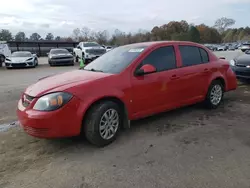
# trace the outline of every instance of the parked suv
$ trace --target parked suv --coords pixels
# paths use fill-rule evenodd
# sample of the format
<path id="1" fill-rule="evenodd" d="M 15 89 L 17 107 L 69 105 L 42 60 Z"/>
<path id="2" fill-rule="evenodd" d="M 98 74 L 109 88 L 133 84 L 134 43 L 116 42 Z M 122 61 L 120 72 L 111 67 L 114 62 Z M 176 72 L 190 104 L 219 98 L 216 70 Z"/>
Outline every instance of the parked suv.
<path id="1" fill-rule="evenodd" d="M 0 67 L 2 67 L 2 66 L 5 61 L 6 57 L 12 56 L 11 55 L 11 50 L 9 48 L 8 44 L 4 41 L 0 41 Z"/>
<path id="2" fill-rule="evenodd" d="M 106 49 L 97 43 L 95 42 L 80 42 L 78 46 L 77 44 L 77 47 L 73 49 L 73 53 L 76 59 L 76 61 L 77 63 L 79 58 L 80 59 L 84 58 L 87 65 L 87 63 L 89 63 L 95 59 L 99 57 L 105 53 L 106 53 Z"/>

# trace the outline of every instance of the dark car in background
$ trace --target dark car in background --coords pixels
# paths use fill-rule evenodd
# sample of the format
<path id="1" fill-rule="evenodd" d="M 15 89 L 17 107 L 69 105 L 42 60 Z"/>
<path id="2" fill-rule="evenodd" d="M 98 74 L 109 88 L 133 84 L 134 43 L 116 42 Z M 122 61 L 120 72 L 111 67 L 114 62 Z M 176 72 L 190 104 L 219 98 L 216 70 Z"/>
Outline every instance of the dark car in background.
<path id="1" fill-rule="evenodd" d="M 246 79 L 250 80 L 250 50 L 247 50 L 244 54 L 230 61 L 230 62 L 231 67 L 235 73 L 237 77 L 237 78 Z"/>
<path id="2" fill-rule="evenodd" d="M 233 51 L 237 49 L 235 45 L 229 45 L 228 48 L 228 50 Z"/>
<path id="3" fill-rule="evenodd" d="M 50 66 L 61 65 L 74 65 L 74 58 L 72 54 L 66 49 L 60 48 L 54 48 L 53 50 L 52 48 L 48 54 L 48 62 Z"/>
<path id="4" fill-rule="evenodd" d="M 208 48 L 208 49 L 212 51 L 216 51 L 216 47 L 213 45 L 207 44 L 203 45 Z"/>

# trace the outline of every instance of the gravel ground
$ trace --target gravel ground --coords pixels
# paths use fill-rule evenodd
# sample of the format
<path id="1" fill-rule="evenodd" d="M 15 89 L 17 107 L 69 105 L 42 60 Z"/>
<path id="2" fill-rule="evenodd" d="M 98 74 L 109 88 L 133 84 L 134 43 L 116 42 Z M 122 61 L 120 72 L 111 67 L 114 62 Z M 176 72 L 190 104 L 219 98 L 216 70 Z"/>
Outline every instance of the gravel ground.
<path id="1" fill-rule="evenodd" d="M 165 113 L 141 120 L 132 122 L 132 128 L 122 133 L 116 142 L 102 149 L 94 147 L 81 138 L 75 138 L 51 140 L 36 139 L 25 134 L 18 126 L 0 133 L 0 188 L 31 188 L 35 187 L 44 188 L 56 187 L 61 188 L 109 187 L 143 187 L 200 188 L 218 188 L 222 187 L 233 188 L 237 187 L 246 188 L 250 186 L 250 131 L 249 127 L 250 115 L 250 86 L 242 83 L 237 90 L 226 94 L 224 102 L 218 109 L 210 111 L 205 109 L 199 104 Z M 0 69 L 1 80 L 0 85 L 0 124 L 9 123 L 16 120 L 15 111 L 17 101 L 24 88 L 41 77 L 70 70 L 76 69 L 79 67 L 49 67 L 45 64 L 33 69 L 8 70 Z M 221 52 L 217 55 L 231 59 L 241 53 L 236 51 L 234 52 Z M 46 58 L 41 60 L 46 62 Z"/>

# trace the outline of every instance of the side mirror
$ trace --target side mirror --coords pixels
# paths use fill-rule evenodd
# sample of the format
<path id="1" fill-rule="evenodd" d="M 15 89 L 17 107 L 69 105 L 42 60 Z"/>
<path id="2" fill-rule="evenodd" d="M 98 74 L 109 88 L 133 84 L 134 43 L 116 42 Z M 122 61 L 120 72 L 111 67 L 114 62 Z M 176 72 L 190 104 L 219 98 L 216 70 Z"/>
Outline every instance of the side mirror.
<path id="1" fill-rule="evenodd" d="M 150 64 L 146 64 L 144 65 L 139 69 L 135 72 L 136 77 L 137 76 L 140 76 L 156 72 L 156 68 L 152 65 Z"/>
<path id="2" fill-rule="evenodd" d="M 219 59 L 224 59 L 225 60 L 227 58 L 223 57 L 219 57 Z"/>
<path id="3" fill-rule="evenodd" d="M 47 54 L 48 57 L 49 55 L 49 53 L 45 53 Z"/>

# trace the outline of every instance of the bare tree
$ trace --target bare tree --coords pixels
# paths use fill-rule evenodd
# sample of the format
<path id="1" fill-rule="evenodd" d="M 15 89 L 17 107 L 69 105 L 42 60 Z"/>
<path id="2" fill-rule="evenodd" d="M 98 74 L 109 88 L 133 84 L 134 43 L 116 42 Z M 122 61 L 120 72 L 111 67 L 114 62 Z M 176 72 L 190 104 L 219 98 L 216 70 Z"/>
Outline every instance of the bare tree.
<path id="1" fill-rule="evenodd" d="M 100 31 L 95 34 L 95 37 L 98 43 L 101 44 L 107 44 L 109 35 L 107 30 L 102 30 L 104 31 Z"/>
<path id="2" fill-rule="evenodd" d="M 214 26 L 218 31 L 220 33 L 224 33 L 222 32 L 226 31 L 227 28 L 235 24 L 235 20 L 230 18 L 223 17 L 218 19 L 217 19 L 214 25 Z"/>
<path id="3" fill-rule="evenodd" d="M 84 41 L 85 41 L 89 40 L 91 32 L 91 30 L 87 27 L 83 27 L 81 30 L 81 35 Z"/>
<path id="4" fill-rule="evenodd" d="M 81 30 L 78 28 L 77 28 L 73 30 L 73 36 L 72 36 L 75 41 L 80 41 L 81 34 Z"/>
<path id="5" fill-rule="evenodd" d="M 47 34 L 45 39 L 48 40 L 54 40 L 54 35 L 51 33 L 49 33 Z"/>

